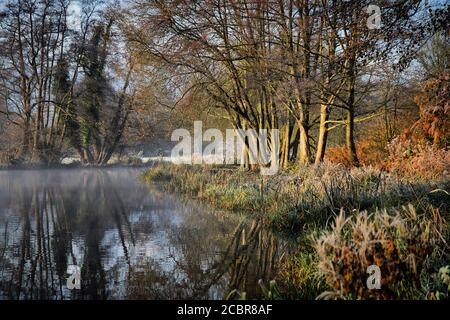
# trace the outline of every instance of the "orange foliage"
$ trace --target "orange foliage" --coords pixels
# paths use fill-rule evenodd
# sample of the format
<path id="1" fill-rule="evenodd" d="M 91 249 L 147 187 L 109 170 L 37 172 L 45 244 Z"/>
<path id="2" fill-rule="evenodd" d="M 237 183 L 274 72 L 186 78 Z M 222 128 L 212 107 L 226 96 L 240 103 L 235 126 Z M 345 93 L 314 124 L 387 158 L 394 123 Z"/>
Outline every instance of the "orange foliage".
<path id="1" fill-rule="evenodd" d="M 422 86 L 422 94 L 418 95 L 415 100 L 420 110 L 420 118 L 407 134 L 412 139 L 424 138 L 433 143 L 434 146 L 444 147 L 448 146 L 450 134 L 450 74 L 445 74 L 439 79 L 434 79 L 426 81 Z"/>
<path id="2" fill-rule="evenodd" d="M 422 178 L 426 179 L 443 178 L 450 178 L 450 151 L 449 147 L 450 135 L 450 107 L 449 103 L 450 99 L 449 82 L 450 78 L 447 74 L 438 79 L 433 79 L 426 82 L 422 85 L 422 93 L 415 98 L 420 110 L 420 118 L 413 126 L 391 142 L 389 146 L 389 158 L 387 164 L 387 169 L 408 178 Z"/>
<path id="3" fill-rule="evenodd" d="M 386 151 L 381 148 L 378 143 L 372 140 L 364 140 L 356 144 L 356 150 L 357 154 L 360 164 L 365 166 L 370 165 L 377 167 L 382 165 L 386 157 Z M 342 164 L 350 168 L 352 165 L 348 158 L 346 148 L 345 146 L 337 146 L 328 148 L 326 154 L 326 159 L 332 163 L 338 164 Z"/>
<path id="4" fill-rule="evenodd" d="M 412 139 L 402 140 L 402 136 L 393 140 L 389 147 L 390 156 L 386 164 L 386 169 L 401 176 L 414 179 L 415 178 L 423 179 L 450 178 L 450 150 L 444 148 L 440 149 L 428 143 L 415 143 Z"/>
<path id="5" fill-rule="evenodd" d="M 391 141 L 385 151 L 375 139 L 375 135 L 368 134 L 369 138 L 357 143 L 357 155 L 362 165 L 371 165 L 385 169 L 406 178 L 433 179 L 450 177 L 450 150 L 449 146 L 450 138 L 450 76 L 446 74 L 440 78 L 426 81 L 421 87 L 422 91 L 415 99 L 420 111 L 420 119 L 407 129 L 399 136 Z M 326 158 L 333 163 L 343 164 L 350 167 L 351 165 L 344 145 L 327 149 Z"/>

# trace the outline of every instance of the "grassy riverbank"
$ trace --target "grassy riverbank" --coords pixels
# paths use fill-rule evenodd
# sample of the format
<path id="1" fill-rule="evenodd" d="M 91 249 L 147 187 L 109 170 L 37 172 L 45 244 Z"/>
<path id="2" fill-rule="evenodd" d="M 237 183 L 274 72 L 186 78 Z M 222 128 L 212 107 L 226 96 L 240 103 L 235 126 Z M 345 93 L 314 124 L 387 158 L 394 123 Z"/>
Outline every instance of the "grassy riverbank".
<path id="1" fill-rule="evenodd" d="M 441 269 L 448 263 L 450 257 L 448 248 L 449 232 L 447 223 L 450 210 L 450 181 L 408 181 L 371 168 L 348 169 L 344 167 L 326 164 L 318 167 L 294 167 L 275 176 L 263 177 L 259 173 L 217 166 L 187 166 L 158 163 L 143 175 L 143 179 L 149 183 L 161 183 L 160 187 L 169 192 L 180 193 L 206 202 L 220 209 L 243 212 L 262 219 L 271 227 L 296 238 L 302 249 L 293 257 L 280 263 L 280 276 L 283 281 L 282 297 L 313 298 L 326 291 L 321 297 L 362 298 L 428 298 L 445 297 L 448 293 L 446 271 Z M 383 290 L 371 291 L 366 288 L 366 265 L 378 264 L 383 274 L 389 274 L 383 281 Z"/>
<path id="2" fill-rule="evenodd" d="M 364 211 L 372 211 L 378 208 L 399 208 L 404 205 L 411 204 L 420 212 L 426 212 L 431 205 L 447 213 L 450 209 L 449 193 L 450 181 L 407 181 L 389 175 L 372 168 L 362 168 L 348 169 L 342 166 L 328 165 L 306 168 L 294 168 L 275 176 L 262 177 L 259 173 L 229 168 L 174 165 L 166 163 L 159 163 L 145 173 L 144 178 L 147 182 L 166 182 L 161 186 L 168 191 L 185 194 L 210 203 L 218 208 L 233 211 L 240 211 L 264 217 L 271 226 L 279 230 L 288 232 L 302 230 L 309 226 L 318 227 L 324 226 L 329 218 L 339 213 L 341 209 L 348 213 Z"/>

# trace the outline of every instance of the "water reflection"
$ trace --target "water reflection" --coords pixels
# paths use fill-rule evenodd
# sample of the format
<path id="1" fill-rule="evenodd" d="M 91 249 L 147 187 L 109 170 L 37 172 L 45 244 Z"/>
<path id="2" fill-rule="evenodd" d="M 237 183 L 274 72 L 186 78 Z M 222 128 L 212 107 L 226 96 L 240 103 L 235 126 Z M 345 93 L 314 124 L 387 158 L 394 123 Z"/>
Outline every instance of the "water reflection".
<path id="1" fill-rule="evenodd" d="M 139 169 L 89 169 L 22 171 L 0 171 L 0 299 L 205 299 L 216 299 L 228 297 L 233 290 L 245 291 L 251 298 L 262 295 L 257 280 L 262 279 L 267 282 L 276 275 L 274 266 L 284 245 L 256 221 L 246 222 L 241 218 L 207 210 L 191 202 L 183 201 L 154 190 L 149 191 L 138 179 Z M 78 265 L 81 270 L 81 290 L 69 290 L 66 285 L 68 265 Z"/>

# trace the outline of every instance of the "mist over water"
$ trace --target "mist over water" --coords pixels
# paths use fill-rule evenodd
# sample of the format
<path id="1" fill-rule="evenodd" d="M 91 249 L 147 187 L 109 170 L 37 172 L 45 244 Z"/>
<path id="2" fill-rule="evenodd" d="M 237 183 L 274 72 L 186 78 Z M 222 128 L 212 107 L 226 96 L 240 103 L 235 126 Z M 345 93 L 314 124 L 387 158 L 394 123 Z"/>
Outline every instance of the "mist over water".
<path id="1" fill-rule="evenodd" d="M 261 296 L 261 290 L 257 282 L 260 278 L 267 283 L 276 276 L 275 264 L 287 244 L 277 238 L 256 221 L 249 221 L 239 216 L 217 212 L 193 202 L 160 192 L 157 188 L 150 189 L 138 180 L 142 169 L 130 168 L 115 168 L 111 169 L 80 169 L 22 170 L 0 171 L 0 299 L 202 299 L 206 298 L 215 299 L 226 298 L 233 290 L 244 291 L 251 297 Z M 81 271 L 81 290 L 69 290 L 66 285 L 68 276 L 67 270 L 70 265 L 79 266 Z"/>

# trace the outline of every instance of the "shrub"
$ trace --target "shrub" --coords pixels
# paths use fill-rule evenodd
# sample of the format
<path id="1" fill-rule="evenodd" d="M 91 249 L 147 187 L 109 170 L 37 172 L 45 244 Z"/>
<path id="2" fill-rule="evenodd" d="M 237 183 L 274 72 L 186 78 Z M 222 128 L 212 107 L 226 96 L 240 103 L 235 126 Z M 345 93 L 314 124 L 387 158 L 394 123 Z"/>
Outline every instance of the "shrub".
<path id="1" fill-rule="evenodd" d="M 410 136 L 415 137 L 419 136 L 424 138 L 431 142 L 434 146 L 444 147 L 448 146 L 450 142 L 450 75 L 448 72 L 443 74 L 437 79 L 431 79 L 422 84 L 421 94 L 414 98 L 420 110 L 420 118 L 411 129 Z"/>
<path id="2" fill-rule="evenodd" d="M 356 150 L 357 156 L 361 165 L 366 166 L 382 166 L 387 156 L 387 151 L 383 148 L 374 140 L 364 140 L 356 143 Z M 353 165 L 348 158 L 348 154 L 347 150 L 345 146 L 337 146 L 333 147 L 329 147 L 326 152 L 326 159 L 330 162 L 334 164 L 341 164 L 347 167 L 352 167 Z"/>
<path id="3" fill-rule="evenodd" d="M 420 111 L 420 117 L 412 127 L 404 131 L 403 134 L 396 138 L 388 145 L 389 153 L 389 159 L 387 163 L 387 168 L 399 175 L 408 179 L 435 179 L 437 178 L 450 179 L 450 151 L 449 147 L 450 137 L 450 114 L 449 101 L 450 97 L 449 82 L 450 78 L 449 74 L 445 74 L 438 79 L 432 79 L 425 82 L 422 86 L 422 92 L 415 99 Z"/>
<path id="4" fill-rule="evenodd" d="M 341 297 L 355 299 L 392 299 L 400 297 L 417 297 L 422 289 L 421 280 L 421 272 L 425 269 L 430 256 L 434 251 L 438 250 L 440 244 L 445 241 L 443 237 L 444 232 L 448 232 L 448 228 L 440 215 L 439 210 L 430 208 L 428 214 L 418 215 L 413 206 L 408 206 L 389 214 L 387 210 L 377 211 L 370 215 L 366 212 L 362 212 L 350 218 L 345 218 L 343 211 L 337 216 L 331 229 L 317 239 L 315 248 L 319 258 L 319 270 L 324 276 L 328 285 L 333 288 L 333 292 L 324 294 L 320 297 Z M 381 270 L 381 290 L 371 290 L 367 288 L 366 281 L 368 276 L 366 272 L 369 265 L 377 265 Z"/>
<path id="5" fill-rule="evenodd" d="M 429 143 L 416 143 L 409 139 L 404 140 L 400 137 L 393 140 L 389 147 L 390 156 L 386 168 L 390 171 L 404 178 L 412 180 L 419 179 L 450 179 L 450 149 L 439 149 Z"/>

